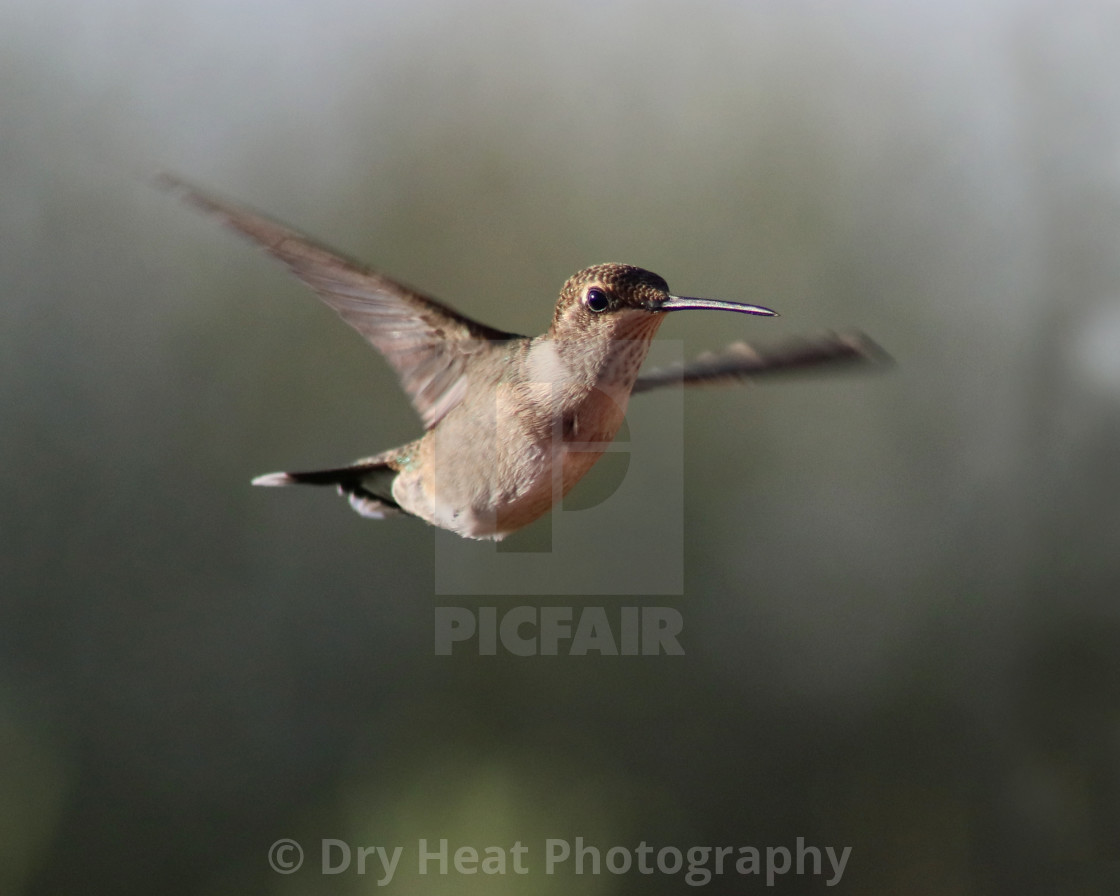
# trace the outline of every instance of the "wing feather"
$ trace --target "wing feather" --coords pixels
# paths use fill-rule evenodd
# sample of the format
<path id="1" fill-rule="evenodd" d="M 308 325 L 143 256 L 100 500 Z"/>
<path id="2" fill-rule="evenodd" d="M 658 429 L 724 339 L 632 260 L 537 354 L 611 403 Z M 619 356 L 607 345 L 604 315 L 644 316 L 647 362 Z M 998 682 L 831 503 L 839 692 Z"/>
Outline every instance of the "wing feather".
<path id="1" fill-rule="evenodd" d="M 160 185 L 176 190 L 191 204 L 218 217 L 228 226 L 261 245 L 271 255 L 281 261 L 345 321 L 383 354 L 400 378 L 403 387 L 429 430 L 462 400 L 467 386 L 466 361 L 472 354 L 493 349 L 493 342 L 524 338 L 472 320 L 441 303 L 312 241 L 303 235 L 246 208 L 216 198 L 169 174 L 160 176 Z"/>
<path id="2" fill-rule="evenodd" d="M 741 342 L 735 343 L 718 352 L 708 352 L 687 363 L 656 369 L 640 375 L 633 389 L 634 393 L 646 392 L 659 387 L 726 384 L 740 382 L 764 375 L 797 372 L 828 366 L 842 366 L 863 363 L 890 363 L 889 355 L 863 333 L 840 334 L 826 333 L 816 337 L 791 340 L 771 346 L 754 346 Z"/>

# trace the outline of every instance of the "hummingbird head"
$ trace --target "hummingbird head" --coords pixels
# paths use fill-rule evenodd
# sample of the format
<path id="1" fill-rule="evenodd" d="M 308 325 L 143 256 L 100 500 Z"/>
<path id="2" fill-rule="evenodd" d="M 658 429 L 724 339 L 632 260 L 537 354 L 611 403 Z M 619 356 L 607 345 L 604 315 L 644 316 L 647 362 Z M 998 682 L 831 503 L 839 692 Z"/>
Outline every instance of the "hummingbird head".
<path id="1" fill-rule="evenodd" d="M 725 310 L 773 317 L 776 312 L 760 306 L 715 300 L 674 296 L 670 294 L 667 282 L 657 274 L 631 265 L 608 263 L 585 268 L 568 279 L 561 292 L 552 325 L 552 335 L 556 337 L 597 334 L 623 339 L 652 338 L 665 312 L 680 310 Z"/>

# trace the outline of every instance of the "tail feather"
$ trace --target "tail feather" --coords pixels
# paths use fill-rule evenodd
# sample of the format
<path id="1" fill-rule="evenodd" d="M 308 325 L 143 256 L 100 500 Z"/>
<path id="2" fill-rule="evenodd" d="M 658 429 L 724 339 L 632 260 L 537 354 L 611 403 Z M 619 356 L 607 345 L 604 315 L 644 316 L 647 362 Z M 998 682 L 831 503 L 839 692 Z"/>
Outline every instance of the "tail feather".
<path id="1" fill-rule="evenodd" d="M 392 483 L 398 472 L 384 462 L 364 462 L 345 467 L 314 471 L 272 473 L 259 476 L 252 480 L 253 485 L 271 487 L 298 484 L 321 485 L 335 485 L 341 495 L 346 496 L 354 510 L 364 517 L 380 519 L 405 512 L 392 496 Z"/>

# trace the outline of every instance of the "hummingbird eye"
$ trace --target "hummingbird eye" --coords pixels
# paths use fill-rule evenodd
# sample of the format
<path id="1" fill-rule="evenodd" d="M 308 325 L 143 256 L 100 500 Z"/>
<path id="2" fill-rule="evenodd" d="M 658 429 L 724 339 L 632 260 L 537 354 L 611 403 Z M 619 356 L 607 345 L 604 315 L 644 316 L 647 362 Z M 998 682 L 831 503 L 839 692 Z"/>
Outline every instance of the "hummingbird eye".
<path id="1" fill-rule="evenodd" d="M 585 303 L 588 309 L 593 312 L 600 313 L 607 310 L 610 304 L 609 298 L 606 292 L 602 289 L 598 287 L 592 287 L 586 291 L 585 299 Z"/>

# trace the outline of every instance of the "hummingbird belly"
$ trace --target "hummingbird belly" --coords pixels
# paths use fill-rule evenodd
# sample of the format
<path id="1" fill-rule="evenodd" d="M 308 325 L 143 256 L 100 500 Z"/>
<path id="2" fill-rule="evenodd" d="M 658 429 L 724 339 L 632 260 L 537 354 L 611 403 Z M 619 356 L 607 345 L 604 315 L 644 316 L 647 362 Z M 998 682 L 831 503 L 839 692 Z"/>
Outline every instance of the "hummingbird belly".
<path id="1" fill-rule="evenodd" d="M 579 404 L 579 410 L 557 415 L 503 414 L 500 401 L 496 417 L 491 413 L 486 423 L 459 413 L 422 439 L 414 463 L 401 470 L 393 486 L 393 497 L 403 508 L 435 525 L 469 538 L 498 540 L 543 516 L 584 476 L 604 452 L 620 426 L 625 408 L 598 392 Z"/>

